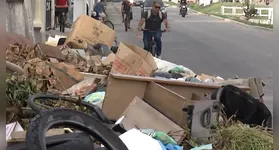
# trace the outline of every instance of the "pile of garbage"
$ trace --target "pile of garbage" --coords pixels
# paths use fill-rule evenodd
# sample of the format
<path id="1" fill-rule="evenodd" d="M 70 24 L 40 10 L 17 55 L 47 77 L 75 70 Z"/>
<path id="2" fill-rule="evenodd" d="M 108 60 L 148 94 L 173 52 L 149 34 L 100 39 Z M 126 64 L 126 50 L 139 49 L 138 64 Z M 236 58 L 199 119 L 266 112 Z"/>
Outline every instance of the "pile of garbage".
<path id="1" fill-rule="evenodd" d="M 20 143 L 25 142 L 28 149 L 38 149 L 45 146 L 39 144 L 49 144 L 48 138 L 62 139 L 66 136 L 79 137 L 81 144 L 69 144 L 66 148 L 93 149 L 92 145 L 88 145 L 88 140 L 100 147 L 107 147 L 111 149 L 132 150 L 138 149 L 155 150 L 172 150 L 231 149 L 272 149 L 272 133 L 268 131 L 272 124 L 271 114 L 263 102 L 263 84 L 261 79 L 252 77 L 248 79 L 226 79 L 205 74 L 198 75 L 188 68 L 163 60 L 155 58 L 149 53 L 138 46 L 128 43 L 115 43 L 116 35 L 115 31 L 88 16 L 82 15 L 76 21 L 70 34 L 62 42 L 60 37 L 51 38 L 45 43 L 39 43 L 31 46 L 24 43 L 12 42 L 6 53 L 6 61 L 8 74 L 6 82 L 7 86 L 6 95 L 8 102 L 6 107 L 7 117 L 7 130 L 6 139 L 10 148 Z M 98 135 L 94 140 L 79 132 L 75 132 L 74 127 L 88 133 Z M 55 129 L 50 129 L 56 122 L 59 126 L 69 124 L 71 128 Z M 47 136 L 46 141 L 42 140 L 41 136 Z M 39 139 L 35 144 L 34 138 Z M 97 139 L 103 144 L 98 144 Z M 34 135 L 33 131 L 39 132 Z M 42 132 L 49 130 L 46 134 Z"/>

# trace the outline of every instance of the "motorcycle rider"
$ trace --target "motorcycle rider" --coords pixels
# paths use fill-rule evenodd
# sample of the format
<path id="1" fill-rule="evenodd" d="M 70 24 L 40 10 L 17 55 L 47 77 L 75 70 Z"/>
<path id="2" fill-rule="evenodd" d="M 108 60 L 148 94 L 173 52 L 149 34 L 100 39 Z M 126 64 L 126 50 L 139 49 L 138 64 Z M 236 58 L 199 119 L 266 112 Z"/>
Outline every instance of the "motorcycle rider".
<path id="1" fill-rule="evenodd" d="M 153 4 L 152 9 L 149 11 L 144 12 L 140 21 L 139 22 L 137 30 L 142 31 L 142 26 L 145 21 L 145 30 L 143 31 L 143 35 L 144 49 L 148 51 L 149 51 L 150 44 L 152 40 L 152 37 L 154 37 L 156 43 L 157 51 L 157 57 L 160 58 L 161 58 L 162 43 L 161 38 L 162 34 L 161 29 L 161 23 L 163 22 L 166 28 L 166 32 L 168 32 L 170 31 L 170 27 L 168 22 L 167 19 L 166 14 L 160 11 L 161 5 L 159 2 L 154 1 Z M 149 15 L 150 13 L 150 17 Z"/>
<path id="2" fill-rule="evenodd" d="M 181 8 L 183 5 L 187 6 L 187 0 L 180 0 L 180 4 L 179 9 L 180 7 L 179 12 L 179 16 L 181 13 Z M 186 13 L 187 15 L 187 10 Z"/>

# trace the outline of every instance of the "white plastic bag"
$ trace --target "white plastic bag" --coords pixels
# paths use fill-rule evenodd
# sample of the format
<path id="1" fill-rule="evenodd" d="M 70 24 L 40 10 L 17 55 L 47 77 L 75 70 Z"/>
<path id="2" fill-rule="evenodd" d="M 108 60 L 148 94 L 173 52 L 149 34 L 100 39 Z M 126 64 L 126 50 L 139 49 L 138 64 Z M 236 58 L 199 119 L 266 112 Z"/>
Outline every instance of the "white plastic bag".
<path id="1" fill-rule="evenodd" d="M 190 69 L 183 66 L 179 65 L 163 60 L 159 59 L 154 57 L 155 61 L 157 65 L 158 69 L 157 71 L 167 72 L 172 69 L 178 66 L 184 70 L 185 74 L 187 74 L 187 76 L 195 76 L 195 73 L 191 70 Z"/>

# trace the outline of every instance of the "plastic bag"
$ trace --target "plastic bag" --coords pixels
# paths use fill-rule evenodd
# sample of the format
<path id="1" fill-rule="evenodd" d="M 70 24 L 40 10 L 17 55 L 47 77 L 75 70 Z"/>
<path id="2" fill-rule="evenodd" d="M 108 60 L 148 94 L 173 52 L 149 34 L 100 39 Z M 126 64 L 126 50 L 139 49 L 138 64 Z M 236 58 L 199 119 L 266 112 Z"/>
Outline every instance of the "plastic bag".
<path id="1" fill-rule="evenodd" d="M 148 135 L 157 140 L 160 140 L 164 145 L 171 144 L 172 144 L 176 145 L 177 143 L 174 139 L 167 134 L 163 132 L 152 130 L 154 129 L 141 129 L 140 131 Z"/>
<path id="2" fill-rule="evenodd" d="M 102 92 L 98 92 L 92 93 L 88 95 L 84 98 L 84 101 L 88 102 L 94 105 L 96 105 L 103 102 L 105 96 L 105 92 L 103 90 Z"/>
<path id="3" fill-rule="evenodd" d="M 157 65 L 158 70 L 157 71 L 167 72 L 172 69 L 176 67 L 178 67 L 184 71 L 184 75 L 187 77 L 190 77 L 195 76 L 195 73 L 191 70 L 190 69 L 183 66 L 179 65 L 163 60 L 159 59 L 154 57 L 154 59 Z"/>

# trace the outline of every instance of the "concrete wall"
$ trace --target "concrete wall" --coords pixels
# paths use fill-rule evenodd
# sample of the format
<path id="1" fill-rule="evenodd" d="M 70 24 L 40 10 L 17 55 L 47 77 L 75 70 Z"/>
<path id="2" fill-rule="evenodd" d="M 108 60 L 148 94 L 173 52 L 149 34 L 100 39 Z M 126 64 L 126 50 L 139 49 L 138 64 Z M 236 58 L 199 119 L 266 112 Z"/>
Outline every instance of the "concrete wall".
<path id="1" fill-rule="evenodd" d="M 31 0 L 31 4 L 33 15 L 33 20 L 35 36 L 35 42 L 44 42 L 46 39 L 46 30 L 45 32 L 46 26 L 45 27 L 46 17 L 46 1 L 44 0 Z"/>
<path id="2" fill-rule="evenodd" d="M 75 21 L 80 15 L 85 14 L 86 14 L 86 4 L 90 5 L 89 6 L 89 15 L 91 14 L 91 10 L 93 10 L 95 4 L 95 0 L 75 0 L 74 4 L 73 15 L 73 21 Z"/>
<path id="3" fill-rule="evenodd" d="M 33 22 L 34 18 L 38 18 L 36 15 L 35 11 L 33 10 L 32 9 L 32 5 L 31 1 L 17 0 L 12 0 L 14 1 L 7 0 L 6 3 L 8 7 L 7 13 L 6 16 L 6 31 L 16 33 L 22 35 L 35 42 L 35 39 L 33 29 L 34 27 Z M 33 6 L 34 8 L 36 5 Z"/>

